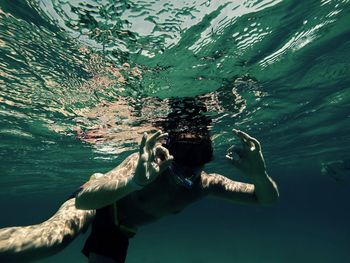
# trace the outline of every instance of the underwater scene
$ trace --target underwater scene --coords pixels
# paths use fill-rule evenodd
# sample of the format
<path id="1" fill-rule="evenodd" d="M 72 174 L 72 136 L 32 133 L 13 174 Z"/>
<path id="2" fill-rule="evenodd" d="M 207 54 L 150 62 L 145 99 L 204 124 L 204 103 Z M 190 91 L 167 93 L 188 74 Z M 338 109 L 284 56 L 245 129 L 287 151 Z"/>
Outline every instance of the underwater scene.
<path id="1" fill-rule="evenodd" d="M 278 185 L 280 196 L 276 203 L 269 207 L 236 204 L 213 198 L 206 198 L 191 205 L 181 212 L 140 228 L 136 236 L 131 239 L 126 263 L 227 263 L 293 263 L 297 262 L 350 263 L 350 0 L 185 0 L 181 1 L 147 0 L 0 0 L 0 228 L 38 224 L 52 216 L 66 199 L 94 173 L 105 173 L 118 165 L 130 154 L 137 151 L 143 132 L 155 132 L 161 122 L 179 122 L 184 118 L 192 117 L 193 128 L 198 126 L 193 110 L 210 121 L 209 129 L 215 158 L 203 168 L 207 173 L 219 173 L 237 181 L 250 182 L 225 157 L 229 148 L 238 142 L 231 129 L 238 129 L 246 132 L 260 141 L 268 172 Z M 89 233 L 80 235 L 61 252 L 35 262 L 45 263 L 72 262 L 79 263 L 88 262 L 81 250 Z M 190 116 L 170 115 L 179 112 L 191 112 Z"/>

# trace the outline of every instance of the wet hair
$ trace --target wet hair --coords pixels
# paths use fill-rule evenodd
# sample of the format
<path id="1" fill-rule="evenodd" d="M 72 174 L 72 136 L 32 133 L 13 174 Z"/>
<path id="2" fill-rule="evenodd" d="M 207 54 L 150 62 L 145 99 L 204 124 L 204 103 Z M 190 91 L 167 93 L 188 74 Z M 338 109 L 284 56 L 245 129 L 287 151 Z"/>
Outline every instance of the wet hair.
<path id="1" fill-rule="evenodd" d="M 169 101 L 171 110 L 166 119 L 157 124 L 163 131 L 169 134 L 167 141 L 164 145 L 174 157 L 174 161 L 179 164 L 191 167 L 195 167 L 202 166 L 212 160 L 213 152 L 212 143 L 209 132 L 209 129 L 211 125 L 211 120 L 207 114 L 207 110 L 204 104 L 196 98 L 174 98 Z"/>

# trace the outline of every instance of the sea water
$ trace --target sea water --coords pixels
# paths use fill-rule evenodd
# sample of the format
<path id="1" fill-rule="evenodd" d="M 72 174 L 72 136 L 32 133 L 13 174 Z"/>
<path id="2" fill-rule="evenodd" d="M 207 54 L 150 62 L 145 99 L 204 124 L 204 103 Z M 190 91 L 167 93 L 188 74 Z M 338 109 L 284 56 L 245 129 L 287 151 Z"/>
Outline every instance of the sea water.
<path id="1" fill-rule="evenodd" d="M 0 0 L 0 227 L 36 224 L 50 217 L 69 194 L 96 172 L 105 172 L 116 166 L 130 153 L 137 150 L 137 144 L 143 131 L 151 131 L 154 123 L 165 118 L 169 112 L 168 102 L 171 97 L 191 97 L 205 102 L 212 122 L 210 130 L 214 145 L 215 159 L 204 168 L 209 172 L 217 172 L 236 180 L 250 182 L 225 160 L 226 150 L 235 143 L 232 128 L 242 129 L 260 140 L 269 172 L 279 186 L 281 200 L 272 207 L 244 206 L 213 199 L 205 199 L 189 207 L 182 212 L 141 228 L 135 238 L 131 239 L 127 263 L 181 262 L 190 263 L 223 262 L 253 263 L 258 262 L 338 262 L 350 262 L 349 166 L 350 130 L 350 63 L 350 6 L 349 1 L 200 1 L 16 0 Z M 80 236 L 60 254 L 38 262 L 87 262 L 80 252 L 86 235 Z"/>

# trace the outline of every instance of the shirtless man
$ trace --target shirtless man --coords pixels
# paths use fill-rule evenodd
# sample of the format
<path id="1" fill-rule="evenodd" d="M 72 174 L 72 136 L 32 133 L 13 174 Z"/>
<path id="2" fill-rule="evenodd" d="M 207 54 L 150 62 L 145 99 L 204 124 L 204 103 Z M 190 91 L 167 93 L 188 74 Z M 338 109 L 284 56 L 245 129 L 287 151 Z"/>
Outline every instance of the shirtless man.
<path id="1" fill-rule="evenodd" d="M 149 137 L 146 132 L 142 139 L 138 153 L 133 154 L 113 170 L 103 175 L 99 174 L 85 184 L 77 195 L 75 203 L 78 209 L 97 211 L 93 225 L 92 232 L 85 245 L 83 253 L 89 257 L 89 262 L 108 262 L 121 263 L 125 261 L 128 245 L 128 240 L 135 232 L 137 227 L 155 221 L 161 217 L 181 211 L 188 205 L 206 196 L 216 196 L 231 201 L 240 203 L 269 205 L 278 199 L 278 190 L 276 184 L 267 174 L 260 144 L 257 140 L 240 130 L 233 130 L 235 134 L 242 142 L 243 148 L 239 149 L 233 148 L 227 157 L 235 167 L 251 178 L 253 184 L 244 183 L 233 181 L 219 174 L 207 174 L 202 169 L 205 163 L 211 159 L 211 146 L 204 140 L 199 140 L 190 136 L 177 140 L 174 147 L 160 144 L 168 135 L 159 131 Z M 197 156 L 187 156 L 181 159 L 172 156 L 166 147 L 170 148 L 174 155 L 185 154 L 188 144 L 192 149 L 198 147 Z M 195 165 L 189 166 L 195 159 Z M 240 157 L 234 159 L 234 154 Z"/>
<path id="2" fill-rule="evenodd" d="M 92 232 L 83 249 L 83 253 L 89 257 L 89 262 L 109 263 L 124 262 L 128 246 L 128 239 L 134 235 L 138 226 L 155 221 L 164 216 L 179 212 L 188 205 L 206 196 L 217 196 L 236 203 L 270 205 L 278 199 L 278 190 L 276 184 L 267 174 L 265 164 L 260 145 L 258 141 L 242 131 L 234 130 L 234 134 L 242 140 L 242 149 L 233 148 L 226 156 L 232 164 L 251 179 L 252 184 L 237 182 L 218 174 L 208 174 L 202 171 L 203 165 L 210 161 L 212 152 L 211 142 L 206 139 L 188 135 L 169 142 L 169 137 L 164 147 L 159 143 L 169 136 L 159 131 L 149 137 L 146 132 L 142 139 L 139 152 L 131 155 L 118 166 L 106 174 L 96 174 L 86 183 L 82 187 L 76 197 L 68 199 L 61 207 L 56 214 L 46 221 L 37 225 L 18 227 L 11 227 L 0 229 L 0 262 L 28 262 L 46 257 L 57 253 L 69 244 L 76 236 L 87 228 L 93 219 Z M 169 150 L 174 156 L 170 155 Z"/>
<path id="3" fill-rule="evenodd" d="M 27 262 L 49 256 L 59 252 L 92 223 L 92 231 L 85 244 L 83 252 L 89 258 L 89 262 L 116 262 L 121 263 L 125 261 L 129 240 L 136 232 L 138 227 L 155 221 L 164 216 L 180 212 L 188 205 L 207 196 L 214 196 L 239 203 L 269 205 L 278 199 L 278 190 L 276 184 L 267 174 L 264 160 L 259 142 L 242 131 L 234 130 L 234 134 L 240 139 L 242 147 L 232 147 L 226 157 L 229 161 L 251 179 L 252 184 L 237 182 L 218 174 L 208 174 L 203 171 L 204 165 L 212 160 L 212 143 L 209 133 L 211 121 L 206 114 L 206 107 L 195 99 L 174 99 L 170 101 L 171 111 L 165 120 L 152 124 L 159 129 L 167 131 L 169 134 L 159 131 L 149 137 L 146 132 L 141 141 L 139 152 L 131 155 L 111 171 L 104 174 L 94 174 L 89 181 L 84 184 L 75 195 L 71 196 L 51 218 L 40 224 L 29 226 L 11 227 L 0 229 L 0 262 Z"/>

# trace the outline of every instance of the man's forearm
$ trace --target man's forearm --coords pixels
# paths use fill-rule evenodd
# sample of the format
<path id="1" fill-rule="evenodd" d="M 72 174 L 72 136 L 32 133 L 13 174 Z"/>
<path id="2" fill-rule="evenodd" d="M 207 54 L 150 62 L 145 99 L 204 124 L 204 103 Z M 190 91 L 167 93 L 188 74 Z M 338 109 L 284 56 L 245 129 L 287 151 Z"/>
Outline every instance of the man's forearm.
<path id="1" fill-rule="evenodd" d="M 11 227 L 0 229 L 0 262 L 29 262 L 47 257 L 55 254 L 59 252 L 71 242 L 78 234 L 86 229 L 93 218 L 95 214 L 95 210 L 79 210 L 75 208 L 74 199 L 68 199 L 61 207 L 56 214 L 46 221 L 40 224 L 28 226 Z"/>
<path id="2" fill-rule="evenodd" d="M 84 185 L 82 189 L 78 194 L 76 198 L 76 207 L 79 209 L 97 209 L 109 205 L 127 195 L 128 194 L 141 188 L 141 186 L 139 186 L 133 181 L 133 177 L 138 158 L 138 154 L 134 154 L 130 156 L 116 168 L 102 176 L 98 178 L 91 180 Z"/>

